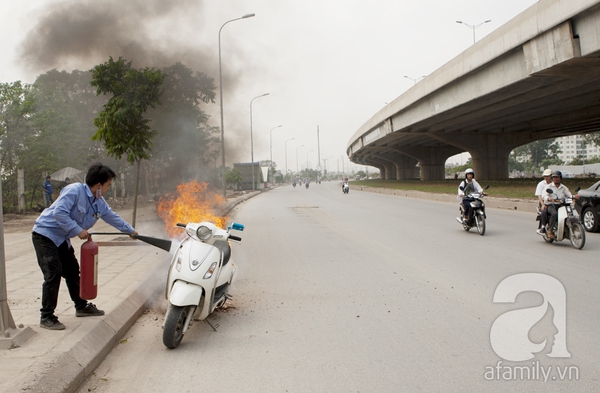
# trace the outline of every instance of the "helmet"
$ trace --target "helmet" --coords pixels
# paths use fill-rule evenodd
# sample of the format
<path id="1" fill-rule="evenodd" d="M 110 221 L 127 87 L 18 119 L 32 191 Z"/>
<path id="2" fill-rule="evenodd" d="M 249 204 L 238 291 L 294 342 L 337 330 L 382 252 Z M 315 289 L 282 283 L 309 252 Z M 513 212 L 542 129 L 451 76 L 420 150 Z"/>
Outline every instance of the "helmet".
<path id="1" fill-rule="evenodd" d="M 552 177 L 558 177 L 562 178 L 562 174 L 561 171 L 555 170 L 557 171 L 553 171 L 552 173 Z"/>
<path id="2" fill-rule="evenodd" d="M 468 173 L 469 175 L 469 173 L 473 175 L 474 178 L 475 176 L 474 172 L 472 168 L 469 168 L 465 170 L 465 176 L 466 178 Z"/>
<path id="3" fill-rule="evenodd" d="M 546 169 L 543 173 L 544 178 L 546 176 L 551 176 L 552 174 L 552 173 L 551 169 Z"/>

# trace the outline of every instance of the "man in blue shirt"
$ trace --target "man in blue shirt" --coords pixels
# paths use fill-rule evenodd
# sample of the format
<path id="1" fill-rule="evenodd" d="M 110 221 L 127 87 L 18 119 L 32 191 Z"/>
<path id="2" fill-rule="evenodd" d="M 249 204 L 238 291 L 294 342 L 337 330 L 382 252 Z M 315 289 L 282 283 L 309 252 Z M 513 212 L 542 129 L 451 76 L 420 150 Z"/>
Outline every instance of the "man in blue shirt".
<path id="1" fill-rule="evenodd" d="M 110 208 L 102 196 L 107 192 L 116 174 L 112 169 L 97 162 L 89 168 L 86 177 L 86 183 L 73 183 L 64 188 L 55 202 L 40 215 L 33 228 L 32 239 L 39 265 L 44 277 L 40 326 L 52 330 L 62 330 L 66 328 L 54 314 L 57 304 L 61 277 L 64 277 L 71 299 L 75 302 L 76 317 L 104 315 L 104 311 L 97 309 L 95 305 L 84 300 L 79 296 L 80 284 L 80 276 L 79 265 L 69 238 L 77 237 L 87 239 L 89 235 L 88 231 L 100 218 L 120 231 L 129 234 L 133 237 L 138 234 L 132 227 Z"/>
<path id="2" fill-rule="evenodd" d="M 48 176 L 47 175 L 46 180 L 43 184 L 44 195 L 45 199 L 46 207 L 48 207 L 53 203 L 53 199 L 52 196 L 53 192 L 52 185 L 50 181 L 52 176 Z"/>

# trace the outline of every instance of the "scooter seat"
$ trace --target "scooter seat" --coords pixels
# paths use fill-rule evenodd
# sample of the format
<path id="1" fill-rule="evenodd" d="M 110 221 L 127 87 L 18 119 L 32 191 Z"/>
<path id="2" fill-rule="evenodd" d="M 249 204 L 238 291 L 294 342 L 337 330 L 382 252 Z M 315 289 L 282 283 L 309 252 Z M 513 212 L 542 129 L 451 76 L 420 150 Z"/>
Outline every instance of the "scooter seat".
<path id="1" fill-rule="evenodd" d="M 229 262 L 231 255 L 231 248 L 228 242 L 226 241 L 216 241 L 212 244 L 223 252 L 223 262 L 222 266 L 224 266 Z"/>

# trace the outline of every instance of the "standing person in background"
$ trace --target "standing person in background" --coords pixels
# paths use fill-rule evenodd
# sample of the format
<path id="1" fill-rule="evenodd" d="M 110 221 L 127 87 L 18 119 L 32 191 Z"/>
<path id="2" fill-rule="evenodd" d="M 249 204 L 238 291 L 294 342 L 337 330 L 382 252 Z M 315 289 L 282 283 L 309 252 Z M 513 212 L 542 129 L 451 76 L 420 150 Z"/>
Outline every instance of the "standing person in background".
<path id="1" fill-rule="evenodd" d="M 51 181 L 51 176 L 47 175 L 45 183 L 44 181 L 43 186 L 45 201 L 46 207 L 48 207 L 53 203 L 53 199 L 52 197 L 53 191 Z"/>
<path id="2" fill-rule="evenodd" d="M 32 239 L 38 262 L 44 278 L 42 289 L 42 302 L 40 327 L 52 330 L 62 330 L 66 328 L 53 313 L 57 306 L 61 277 L 64 277 L 71 298 L 75 303 L 76 317 L 96 316 L 105 315 L 103 311 L 80 297 L 80 273 L 78 261 L 70 240 L 76 236 L 83 240 L 89 237 L 88 231 L 100 218 L 120 231 L 134 237 L 138 234 L 133 227 L 111 209 L 102 196 L 107 192 L 116 174 L 112 169 L 97 162 L 88 169 L 85 183 L 74 183 L 65 187 L 56 201 L 39 216 L 33 228 Z"/>

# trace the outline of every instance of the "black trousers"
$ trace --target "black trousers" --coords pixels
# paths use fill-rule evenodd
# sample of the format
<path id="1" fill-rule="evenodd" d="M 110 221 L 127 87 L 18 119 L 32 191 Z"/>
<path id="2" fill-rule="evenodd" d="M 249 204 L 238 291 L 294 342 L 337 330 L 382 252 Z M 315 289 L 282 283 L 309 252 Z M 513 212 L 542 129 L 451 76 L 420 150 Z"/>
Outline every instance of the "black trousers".
<path id="1" fill-rule="evenodd" d="M 541 212 L 541 225 L 544 226 L 549 223 L 550 228 L 552 228 L 556 225 L 557 217 L 557 206 L 553 204 L 549 204 L 551 205 L 547 205 L 545 210 Z"/>
<path id="2" fill-rule="evenodd" d="M 80 274 L 79 265 L 73 247 L 69 247 L 68 243 L 65 241 L 58 248 L 49 238 L 34 232 L 32 234 L 32 241 L 40 268 L 43 274 L 44 280 L 42 287 L 42 299 L 41 318 L 45 318 L 53 315 L 57 305 L 60 285 L 62 276 L 64 278 L 71 298 L 74 301 L 76 309 L 82 309 L 87 305 L 87 301 L 82 299 L 79 295 L 80 285 Z"/>

